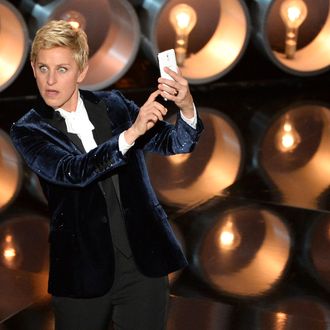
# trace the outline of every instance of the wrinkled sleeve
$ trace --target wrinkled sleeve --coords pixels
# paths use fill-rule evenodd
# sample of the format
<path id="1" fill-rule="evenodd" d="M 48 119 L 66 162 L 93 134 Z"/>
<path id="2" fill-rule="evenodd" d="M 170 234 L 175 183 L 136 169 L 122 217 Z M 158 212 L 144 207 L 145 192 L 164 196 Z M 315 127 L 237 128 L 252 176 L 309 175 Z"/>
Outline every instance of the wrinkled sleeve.
<path id="1" fill-rule="evenodd" d="M 189 153 L 193 151 L 199 139 L 200 135 L 203 130 L 203 124 L 198 116 L 197 121 L 196 130 L 182 119 L 179 112 L 175 124 L 171 124 L 165 121 L 160 121 L 142 137 L 139 139 L 137 144 L 142 146 L 144 151 L 158 153 L 164 155 L 172 155 L 182 153 Z"/>
<path id="2" fill-rule="evenodd" d="M 196 128 L 194 128 L 185 121 L 181 116 L 179 111 L 178 111 L 175 124 L 172 124 L 166 121 L 158 121 L 156 125 L 137 140 L 135 144 L 132 148 L 140 148 L 147 152 L 153 152 L 165 155 L 171 155 L 181 153 L 188 153 L 192 151 L 199 139 L 200 135 L 204 128 L 197 111 L 196 112 Z M 139 107 L 133 102 L 128 100 L 118 91 L 117 95 L 122 98 L 129 112 L 130 118 L 130 122 L 133 123 L 138 115 Z"/>
<path id="3" fill-rule="evenodd" d="M 82 155 L 77 149 L 75 153 L 73 148 L 70 149 L 66 143 L 54 137 L 29 126 L 30 125 L 21 125 L 16 123 L 11 128 L 10 135 L 14 145 L 32 171 L 45 180 L 52 183 L 68 186 L 83 187 L 98 179 L 104 175 L 114 170 L 120 166 L 126 163 L 126 159 L 118 149 L 118 134 L 89 152 Z"/>

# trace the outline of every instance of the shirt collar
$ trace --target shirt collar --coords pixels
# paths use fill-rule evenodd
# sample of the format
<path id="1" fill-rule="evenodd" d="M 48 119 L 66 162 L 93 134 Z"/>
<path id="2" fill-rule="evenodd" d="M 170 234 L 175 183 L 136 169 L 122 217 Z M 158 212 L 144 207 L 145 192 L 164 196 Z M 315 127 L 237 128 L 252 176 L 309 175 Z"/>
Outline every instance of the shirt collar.
<path id="1" fill-rule="evenodd" d="M 69 112 L 61 108 L 54 109 L 56 110 L 54 111 L 58 111 L 60 114 L 65 120 L 67 127 L 68 132 L 80 135 L 81 134 L 85 131 L 92 131 L 94 128 L 93 124 L 89 120 L 87 111 L 85 107 L 82 99 L 79 93 L 78 98 L 78 100 L 76 110 L 77 111 Z"/>

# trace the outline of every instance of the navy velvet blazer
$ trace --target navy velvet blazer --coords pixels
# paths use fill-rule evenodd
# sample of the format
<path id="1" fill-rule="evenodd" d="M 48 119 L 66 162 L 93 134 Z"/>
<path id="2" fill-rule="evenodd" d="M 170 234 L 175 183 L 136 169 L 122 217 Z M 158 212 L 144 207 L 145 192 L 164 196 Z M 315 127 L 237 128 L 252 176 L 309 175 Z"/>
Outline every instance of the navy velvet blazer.
<path id="1" fill-rule="evenodd" d="M 118 138 L 120 133 L 131 126 L 137 116 L 138 108 L 133 102 L 127 100 L 119 91 L 105 92 L 94 92 L 80 91 L 90 119 L 96 129 L 92 132 L 99 146 L 87 153 L 82 151 L 81 142 L 77 135 L 67 132 L 65 121 L 54 110 L 43 103 L 32 109 L 12 126 L 10 134 L 14 144 L 30 168 L 38 175 L 49 205 L 50 215 L 50 232 L 49 237 L 50 249 L 49 291 L 52 295 L 75 297 L 94 297 L 103 295 L 111 288 L 114 272 L 114 258 L 105 199 L 100 188 L 100 183 L 104 178 L 113 175 L 118 179 L 115 184 L 116 190 L 120 197 L 128 237 L 134 258 L 141 272 L 147 276 L 156 277 L 165 275 L 184 267 L 187 262 L 168 222 L 167 217 L 155 194 L 150 182 L 144 158 L 144 151 L 156 152 L 165 155 L 192 152 L 203 127 L 198 117 L 197 129 L 193 129 L 178 116 L 175 126 L 162 120 L 136 141 L 134 146 L 123 156 L 118 148 Z"/>

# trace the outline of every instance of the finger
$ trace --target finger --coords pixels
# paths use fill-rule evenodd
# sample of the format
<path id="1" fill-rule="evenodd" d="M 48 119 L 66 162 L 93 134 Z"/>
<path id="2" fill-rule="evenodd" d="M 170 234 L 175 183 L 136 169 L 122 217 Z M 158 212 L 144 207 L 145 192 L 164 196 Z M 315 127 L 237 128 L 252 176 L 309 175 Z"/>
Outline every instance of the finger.
<path id="1" fill-rule="evenodd" d="M 167 109 L 163 107 L 159 108 L 154 108 L 152 114 L 156 116 L 158 119 L 159 120 L 163 120 L 163 118 L 166 114 L 167 113 Z"/>
<path id="2" fill-rule="evenodd" d="M 168 92 L 165 91 L 161 93 L 161 96 L 166 100 L 174 101 L 175 97 L 174 95 L 168 93 Z"/>
<path id="3" fill-rule="evenodd" d="M 172 86 L 161 84 L 159 84 L 157 88 L 163 92 L 170 94 L 168 95 L 176 96 L 178 93 L 178 91 L 174 84 Z"/>
<path id="4" fill-rule="evenodd" d="M 173 88 L 170 89 L 162 91 L 161 95 L 163 98 L 167 98 L 169 100 L 176 102 L 178 99 L 179 98 L 181 99 L 185 97 L 186 92 L 182 89 L 180 90 Z"/>
<path id="5" fill-rule="evenodd" d="M 141 112 L 141 118 L 144 118 L 145 122 L 146 121 L 156 118 L 155 117 L 159 120 L 162 120 L 163 118 L 167 113 L 167 108 L 166 108 L 158 102 L 152 102 L 147 106 L 143 108 L 143 112 Z"/>
<path id="6" fill-rule="evenodd" d="M 163 119 L 161 114 L 160 113 L 156 114 L 158 113 L 151 113 L 145 118 L 145 122 L 148 126 L 148 123 L 152 122 L 155 125 L 157 122 L 158 121 Z"/>
<path id="7" fill-rule="evenodd" d="M 181 72 L 177 66 L 177 71 L 175 71 L 168 67 L 166 67 L 165 66 L 164 71 L 169 74 L 172 78 L 179 77 Z"/>
<path id="8" fill-rule="evenodd" d="M 181 85 L 181 83 L 185 84 L 186 79 L 183 76 L 180 68 L 178 67 L 177 66 L 177 71 L 175 71 L 167 67 L 164 70 L 170 75 L 175 82 L 179 82 Z M 165 79 L 167 78 L 162 78 Z"/>
<path id="9" fill-rule="evenodd" d="M 148 121 L 146 125 L 147 129 L 148 130 L 155 126 L 155 123 L 153 121 L 149 121 L 149 123 Z"/>
<path id="10" fill-rule="evenodd" d="M 178 77 L 174 80 L 170 80 L 165 78 L 160 77 L 158 80 L 159 84 L 164 86 L 158 86 L 158 89 L 163 90 L 161 91 L 167 90 L 166 87 L 168 87 L 172 88 L 176 90 L 187 89 L 188 87 L 188 81 L 184 78 L 181 76 L 176 76 Z M 172 93 L 169 91 L 170 94 L 174 94 Z"/>
<path id="11" fill-rule="evenodd" d="M 149 103 L 154 102 L 158 95 L 160 95 L 160 91 L 159 90 L 155 90 L 157 91 L 152 92 L 149 96 L 146 102 L 146 104 Z"/>
<path id="12" fill-rule="evenodd" d="M 176 80 L 168 79 L 163 77 L 159 77 L 158 80 L 159 84 L 162 84 L 167 86 L 171 86 L 175 84 Z"/>
<path id="13" fill-rule="evenodd" d="M 160 103 L 156 101 L 154 101 L 152 105 L 152 109 L 156 109 L 154 110 L 161 112 L 162 115 L 166 115 L 168 110 L 167 109 L 165 106 Z"/>

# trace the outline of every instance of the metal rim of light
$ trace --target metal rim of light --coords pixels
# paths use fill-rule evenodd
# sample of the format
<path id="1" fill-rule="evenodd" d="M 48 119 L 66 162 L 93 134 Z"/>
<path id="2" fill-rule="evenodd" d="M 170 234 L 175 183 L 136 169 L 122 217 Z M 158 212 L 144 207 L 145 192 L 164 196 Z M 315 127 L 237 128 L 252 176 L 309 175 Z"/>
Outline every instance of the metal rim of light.
<path id="1" fill-rule="evenodd" d="M 0 0 L 0 75 L 0 92 L 5 89 L 14 82 L 14 81 L 20 73 L 27 59 L 29 46 L 29 40 L 28 29 L 23 17 L 19 11 L 10 3 L 4 0 Z"/>
<path id="2" fill-rule="evenodd" d="M 20 157 L 13 146 L 11 142 L 10 138 L 7 133 L 0 129 L 0 211 L 3 211 L 5 209 L 14 201 L 22 187 L 23 175 L 23 166 Z"/>
<path id="3" fill-rule="evenodd" d="M 181 229 L 179 227 L 176 223 L 172 222 L 170 222 L 170 225 L 179 244 L 185 255 L 186 250 L 186 246 L 184 236 Z M 180 269 L 180 270 L 168 274 L 168 278 L 170 286 L 173 286 L 174 284 L 179 278 L 180 277 L 183 270 L 184 269 Z"/>
<path id="4" fill-rule="evenodd" d="M 321 217 L 317 217 L 308 230 L 306 235 L 306 239 L 307 243 L 305 247 L 305 252 L 307 259 L 308 270 L 311 274 L 326 291 L 330 292 L 330 280 L 329 271 L 330 261 L 328 251 L 327 249 L 330 245 L 329 243 L 330 239 L 330 216 L 323 216 Z"/>
<path id="5" fill-rule="evenodd" d="M 118 3 L 117 12 L 112 12 L 111 18 L 116 24 L 116 30 L 109 33 L 107 38 L 102 46 L 97 52 L 89 61 L 90 68 L 88 73 L 81 85 L 84 88 L 94 90 L 102 89 L 116 82 L 126 74 L 136 58 L 140 46 L 141 36 L 139 21 L 136 12 L 131 4 L 127 1 L 120 0 Z"/>

